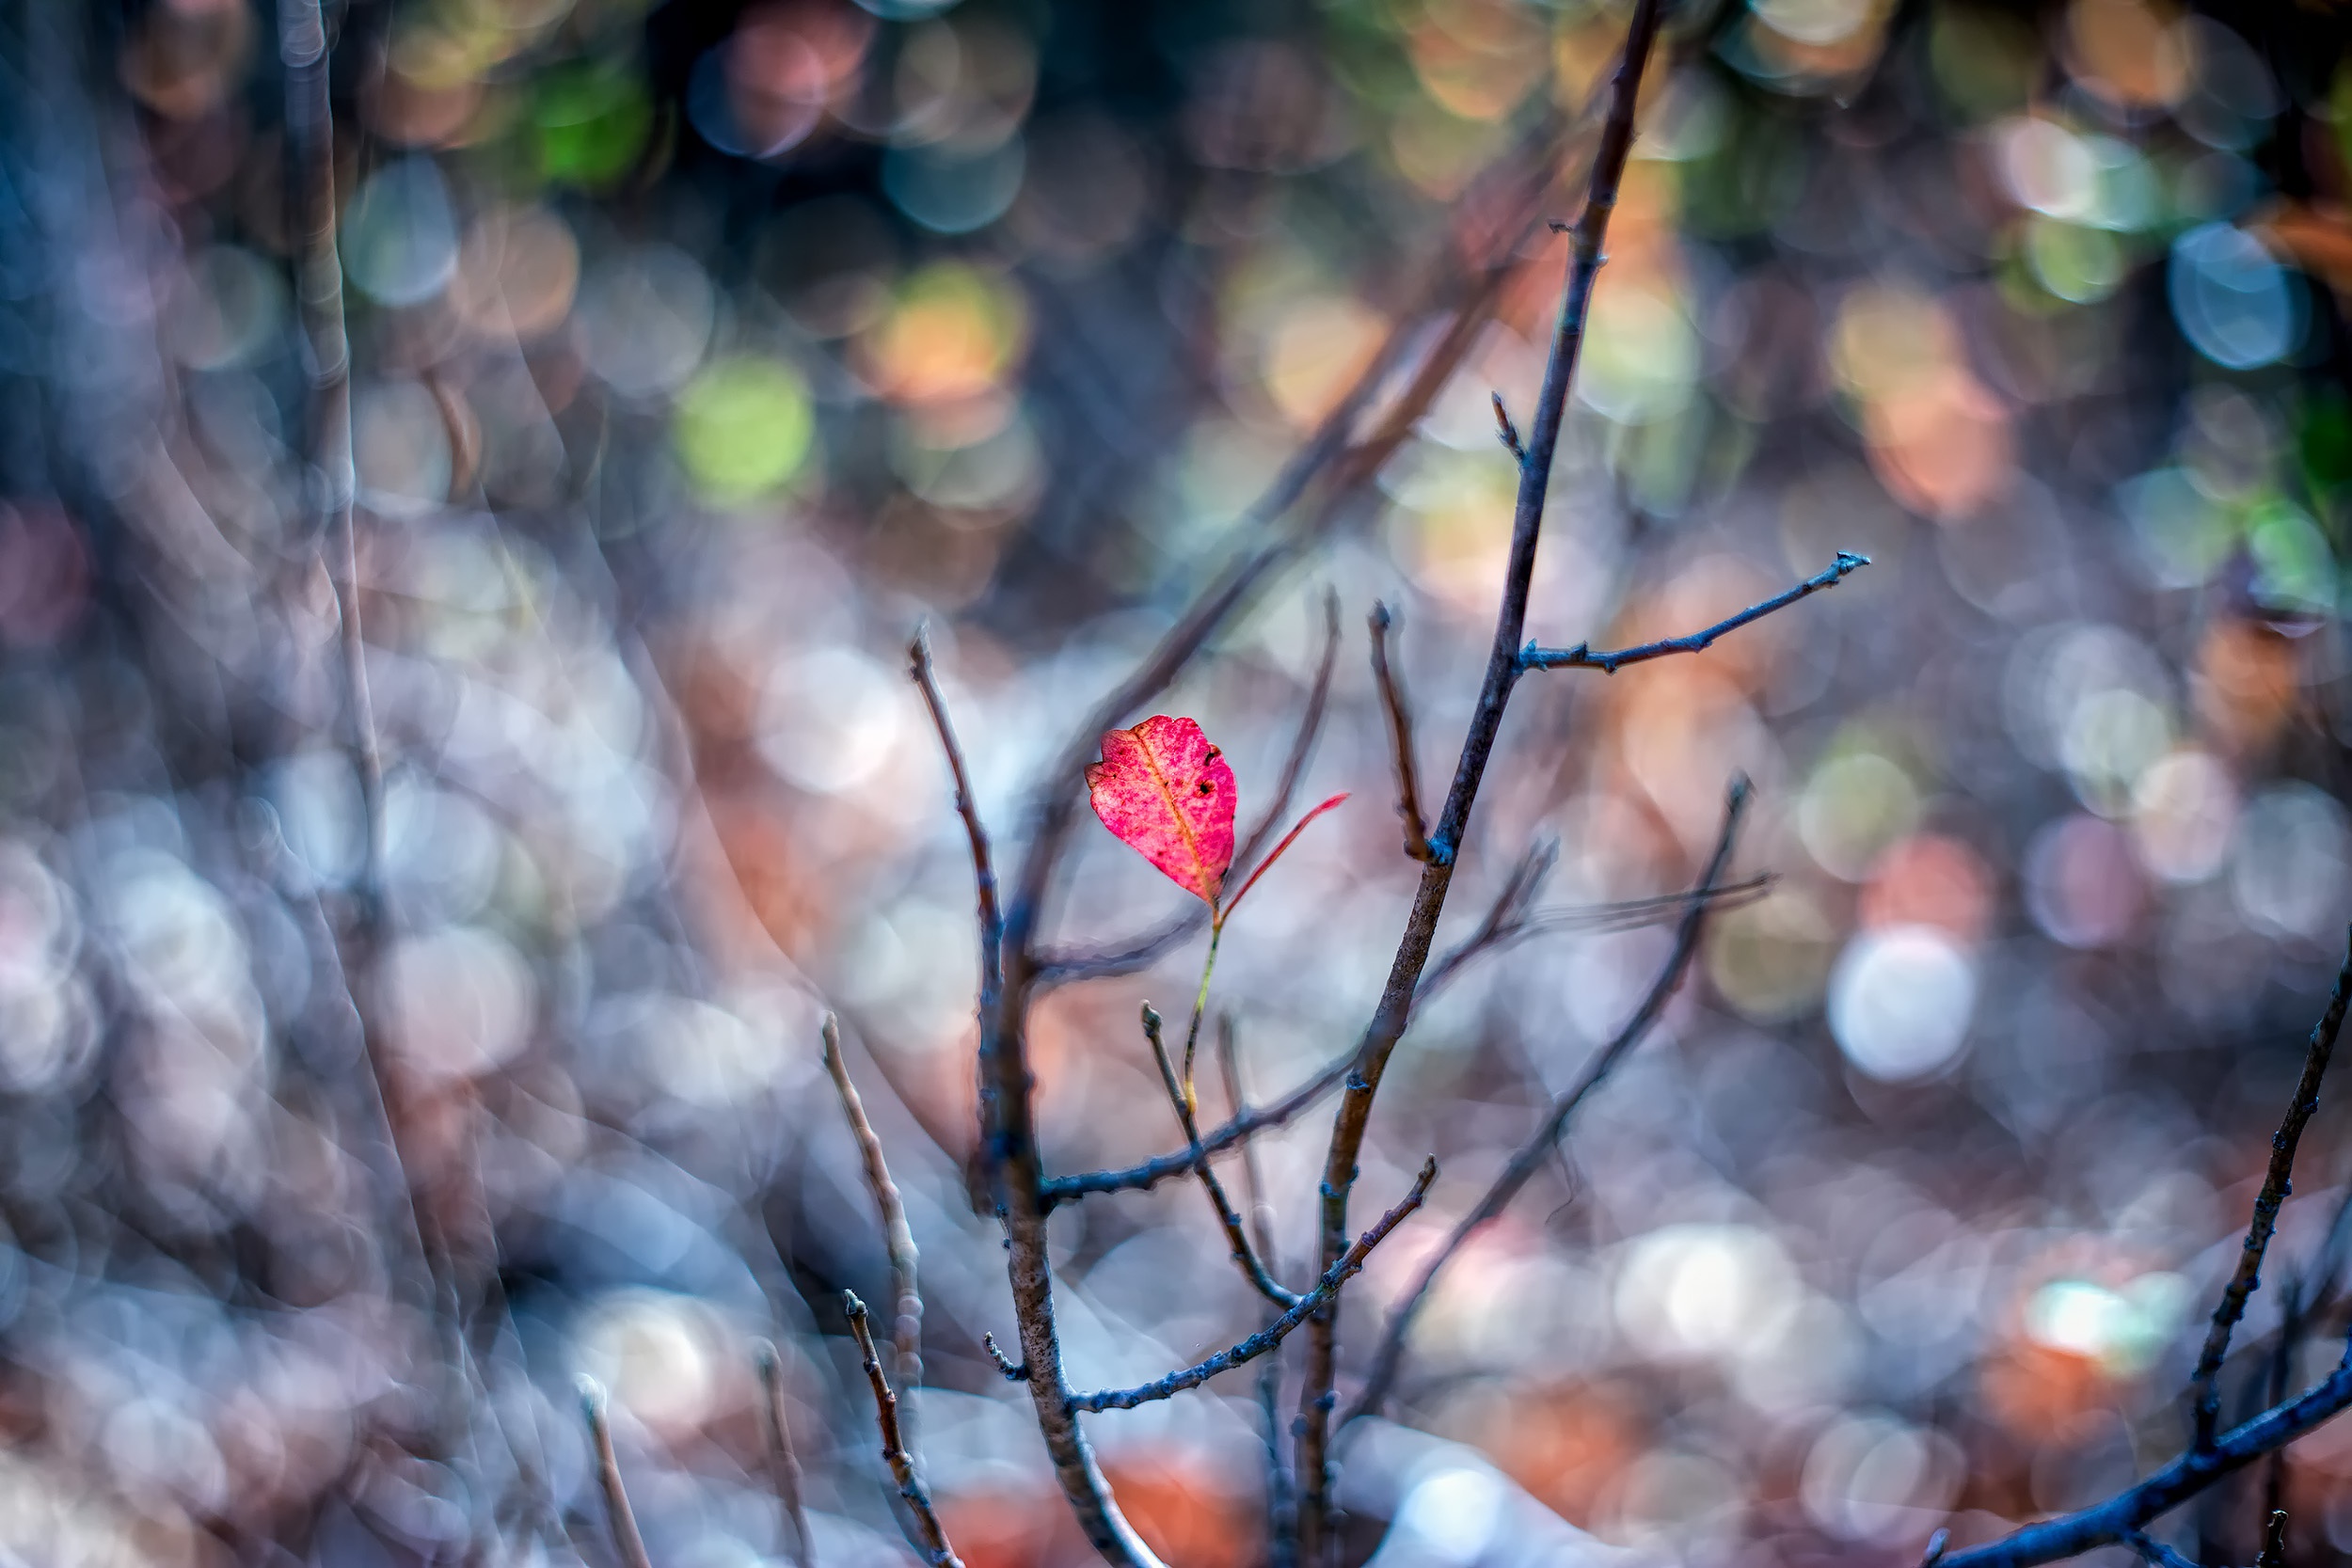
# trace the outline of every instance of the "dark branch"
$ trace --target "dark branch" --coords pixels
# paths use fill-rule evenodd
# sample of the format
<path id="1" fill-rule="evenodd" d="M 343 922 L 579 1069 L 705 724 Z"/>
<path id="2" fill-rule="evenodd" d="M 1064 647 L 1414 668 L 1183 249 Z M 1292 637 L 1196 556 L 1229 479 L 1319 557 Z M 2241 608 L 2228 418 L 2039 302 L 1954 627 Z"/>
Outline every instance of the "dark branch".
<path id="1" fill-rule="evenodd" d="M 890 1175 L 882 1143 L 870 1123 L 843 1060 L 836 1019 L 828 1012 L 822 1022 L 823 1063 L 835 1086 L 846 1117 L 859 1148 L 866 1180 L 877 1205 L 891 1273 L 894 1300 L 893 1347 L 901 1386 L 918 1386 L 922 1379 L 921 1333 L 923 1308 L 918 1285 L 918 1255 L 900 1195 Z"/>
<path id="2" fill-rule="evenodd" d="M 914 1522 L 917 1544 L 933 1568 L 962 1568 L 947 1541 L 927 1488 L 905 1444 L 898 1417 L 897 1396 L 890 1386 L 878 1354 L 865 1305 L 852 1293 L 845 1292 L 844 1303 L 850 1331 L 858 1346 L 876 1406 L 882 1457 L 891 1471 Z"/>
<path id="3" fill-rule="evenodd" d="M 1292 802 L 1319 739 L 1342 640 L 1337 592 L 1327 590 L 1325 600 L 1325 639 L 1316 673 L 1273 796 L 1234 859 L 1233 867 L 1246 867 L 1254 863 L 1288 817 Z M 1120 947 L 1041 955 L 1036 984 L 1041 988 L 1080 980 L 1114 977 L 1145 970 L 1207 923 L 1208 908 L 1196 900 L 1187 900 L 1185 910 L 1155 929 Z"/>
<path id="4" fill-rule="evenodd" d="M 2285 1568 L 2285 1537 L 2288 1516 L 2284 1511 L 2273 1508 L 2267 1515 L 2264 1544 L 2256 1558 L 2254 1568 Z"/>
<path id="5" fill-rule="evenodd" d="M 1290 1333 L 1332 1298 L 1361 1269 L 1371 1251 L 1422 1202 L 1438 1168 L 1434 1157 L 1426 1160 L 1409 1194 L 1352 1244 L 1324 1275 L 1313 1290 L 1262 1331 L 1212 1356 L 1154 1382 L 1128 1389 L 1073 1395 L 1070 1407 L 1081 1411 L 1130 1409 L 1197 1386 L 1219 1373 L 1248 1362 L 1274 1349 Z"/>
<path id="6" fill-rule="evenodd" d="M 803 1497 L 803 1473 L 790 1433 L 783 1387 L 780 1355 L 774 1344 L 765 1338 L 755 1341 L 755 1361 L 762 1391 L 762 1414 L 772 1481 L 779 1500 L 784 1509 L 791 1543 L 789 1556 L 796 1568 L 812 1568 L 812 1543 Z"/>
<path id="7" fill-rule="evenodd" d="M 2185 1453 L 2146 1480 L 2096 1505 L 2024 1528 L 1996 1542 L 1945 1557 L 1938 1568 L 2024 1568 L 2074 1557 L 2112 1543 L 2126 1542 L 2126 1536 L 2269 1453 L 2283 1447 L 2352 1406 L 2352 1357 L 2348 1357 L 2328 1378 L 2294 1401 L 2271 1408 L 2218 1437 L 2209 1448 Z"/>
<path id="8" fill-rule="evenodd" d="M 2196 1447 L 2210 1447 L 2217 1422 L 2219 1403 L 2217 1379 L 2234 1329 L 2260 1283 L 2260 1271 L 2282 1205 L 2291 1189 L 2292 1171 L 2301 1133 L 2316 1108 L 2318 1093 L 2352 996 L 2352 951 L 2348 951 L 2325 1012 L 2309 1036 L 2306 1060 L 2293 1098 L 2272 1141 L 2272 1152 L 2263 1187 L 2255 1203 L 2235 1272 L 2217 1305 L 2191 1380 Z"/>
<path id="9" fill-rule="evenodd" d="M 619 1560 L 624 1568 L 650 1568 L 646 1551 L 624 1486 L 609 1428 L 604 1389 L 592 1378 L 583 1376 L 577 1381 L 583 1413 L 592 1438 L 599 1484 Z"/>
<path id="10" fill-rule="evenodd" d="M 1636 0 L 1593 165 L 1584 213 L 1579 221 L 1550 349 L 1518 478 L 1509 551 L 1492 644 L 1480 691 L 1398 948 L 1334 1121 L 1319 1191 L 1318 1259 L 1328 1268 L 1347 1245 L 1349 1200 L 1375 1098 L 1390 1057 L 1406 1030 L 1476 798 L 1520 669 L 1518 657 L 1549 485 L 1607 230 L 1631 144 L 1640 82 L 1659 27 L 1661 0 Z M 1300 1561 L 1321 1563 L 1328 1550 L 1329 1435 L 1337 1369 L 1338 1303 L 1315 1317 L 1310 1332 L 1295 1429 Z"/>
<path id="11" fill-rule="evenodd" d="M 1147 1001 L 1141 1007 L 1142 1026 L 1197 1169 L 1227 1241 L 1234 1263 L 1256 1291 L 1279 1307 L 1291 1308 L 1301 1298 L 1274 1280 L 1253 1249 L 1242 1222 L 1206 1158 L 1199 1152 L 1201 1147 L 1197 1115 L 1162 1038 L 1162 1018 Z"/>
<path id="12" fill-rule="evenodd" d="M 1131 1166 L 1054 1178 L 1043 1183 L 1042 1196 L 1048 1207 L 1092 1194 L 1145 1190 L 1195 1169 L 1200 1161 L 1239 1145 L 1258 1132 L 1281 1127 L 1339 1085 L 1355 1060 L 1355 1052 L 1332 1059 L 1309 1079 L 1269 1106 L 1239 1112 L 1225 1123 L 1202 1135 L 1199 1147 L 1162 1155 Z"/>
<path id="13" fill-rule="evenodd" d="M 1411 716 L 1407 699 L 1389 661 L 1387 642 L 1393 617 L 1385 603 L 1376 603 L 1368 617 L 1372 667 L 1387 721 L 1398 787 L 1397 810 L 1404 826 L 1404 851 L 1409 858 L 1425 863 L 1433 857 L 1421 801 Z"/>
<path id="14" fill-rule="evenodd" d="M 1437 1277 L 1474 1233 L 1500 1214 L 1549 1155 L 1577 1110 L 1639 1044 L 1660 1018 L 1693 959 L 1713 893 L 1730 863 L 1740 822 L 1751 792 L 1744 778 L 1732 784 L 1718 842 L 1686 911 L 1668 958 L 1635 1013 L 1588 1065 L 1575 1085 L 1555 1099 L 1545 1120 L 1517 1151 L 1481 1198 L 1467 1212 L 1420 1273 L 1393 1310 L 1363 1387 L 1340 1425 L 1376 1413 L 1386 1399 L 1401 1364 L 1411 1323 Z"/>
<path id="15" fill-rule="evenodd" d="M 1723 636 L 1820 591 L 1834 587 L 1851 572 L 1871 563 L 1868 557 L 1840 550 L 1830 567 L 1782 594 L 1751 606 L 1722 622 L 1693 634 L 1618 650 L 1595 653 L 1584 642 L 1568 649 L 1547 649 L 1531 642 L 1519 655 L 1519 667 L 1525 671 L 1565 668 L 1597 668 L 1613 674 L 1618 668 L 1672 655 L 1703 651 Z"/>

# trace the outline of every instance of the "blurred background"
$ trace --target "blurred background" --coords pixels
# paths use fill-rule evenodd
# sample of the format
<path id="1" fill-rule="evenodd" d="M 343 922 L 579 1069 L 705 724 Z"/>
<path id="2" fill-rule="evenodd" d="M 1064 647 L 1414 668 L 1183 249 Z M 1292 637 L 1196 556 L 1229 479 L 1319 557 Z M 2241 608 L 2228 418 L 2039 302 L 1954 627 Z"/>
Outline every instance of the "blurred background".
<path id="1" fill-rule="evenodd" d="M 383 940 L 370 934 L 335 597 L 304 486 L 309 412 L 277 12 L 254 0 L 9 0 L 0 19 L 0 1560 L 36 1564 L 613 1563 L 571 1384 L 607 1383 L 619 1457 L 658 1568 L 745 1568 L 788 1552 L 762 1445 L 751 1339 L 775 1338 L 826 1568 L 907 1561 L 837 1292 L 889 1300 L 882 1239 L 817 1045 L 829 1006 L 907 1196 L 928 1304 L 915 1425 L 950 1533 L 973 1568 L 1084 1561 L 1026 1412 L 978 1347 L 1012 1328 L 998 1233 L 969 1202 L 976 953 L 965 848 L 901 649 L 926 617 L 989 819 L 1009 839 L 1030 778 L 1254 524 L 1245 509 L 1395 328 L 1480 172 L 1607 71 L 1624 15 L 1575 0 L 354 0 L 328 8 L 368 677 L 384 763 Z M 1554 907 L 1671 893 L 1704 862 L 1735 768 L 1758 785 L 1738 868 L 1777 876 L 1771 897 L 1721 916 L 1664 1028 L 1584 1111 L 1559 1158 L 1438 1283 L 1390 1414 L 1343 1445 L 1351 1556 L 1388 1564 L 1912 1562 L 1940 1525 L 1964 1542 L 2101 1496 L 2179 1449 L 2182 1386 L 2352 918 L 2352 670 L 2339 619 L 2352 487 L 2345 19 L 2328 0 L 2185 9 L 2167 0 L 1720 0 L 1683 7 L 1657 62 L 1557 473 L 1531 622 L 1544 642 L 1622 642 L 1696 627 L 1856 549 L 1875 566 L 1699 657 L 1523 683 L 1466 850 L 1450 930 L 1466 930 L 1530 842 L 1557 835 Z M 1539 228 L 1472 351 L 1358 512 L 1155 705 L 1199 718 L 1235 764 L 1247 820 L 1272 797 L 1337 590 L 1347 641 L 1304 799 L 1351 788 L 1234 922 L 1216 976 L 1252 1095 L 1271 1097 L 1353 1044 L 1410 896 L 1360 618 L 1392 603 L 1428 779 L 1447 779 L 1491 631 L 1515 479 L 1486 400 L 1532 410 L 1565 249 Z M 1389 1075 L 1358 1193 L 1367 1219 L 1434 1149 L 1445 1174 L 1347 1297 L 1354 1367 L 1386 1303 L 1650 981 L 1671 933 L 1549 934 L 1481 962 L 1418 1020 Z M 1177 1182 L 1057 1213 L 1063 1326 L 1080 1386 L 1149 1379 L 1258 1325 L 1199 1194 Z M 1183 1568 L 1263 1560 L 1263 1429 L 1247 1371 L 1089 1428 L 1137 1527 Z M 1189 1000 L 1200 938 L 1143 974 L 1056 992 L 1034 1030 L 1051 1168 L 1132 1163 L 1176 1142 L 1135 1013 Z M 2233 1420 L 2333 1361 L 2352 1144 L 2331 1087 L 2224 1393 Z M 2170 1537 L 2211 1562 L 2249 1560 L 2268 1497 L 2293 1511 L 2293 1560 L 2352 1552 L 2352 1424 L 2179 1514 Z M 1153 928 L 1184 896 L 1086 819 L 1052 928 L 1080 943 Z M 1279 1274 L 1304 1285 L 1327 1106 L 1264 1143 Z"/>

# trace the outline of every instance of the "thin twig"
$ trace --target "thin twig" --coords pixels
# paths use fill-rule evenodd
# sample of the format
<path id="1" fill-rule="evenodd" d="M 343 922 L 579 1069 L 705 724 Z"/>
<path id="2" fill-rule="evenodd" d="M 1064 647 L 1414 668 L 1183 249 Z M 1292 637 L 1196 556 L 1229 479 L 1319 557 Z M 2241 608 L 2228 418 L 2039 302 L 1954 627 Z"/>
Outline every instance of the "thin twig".
<path id="1" fill-rule="evenodd" d="M 1280 1440 L 1280 1357 L 1270 1355 L 1260 1359 L 1256 1392 L 1264 1427 L 1265 1501 L 1268 1528 L 1269 1568 L 1295 1568 L 1295 1499 Z M 1246 1140 L 1242 1145 L 1245 1194 L 1249 1209 L 1252 1240 L 1259 1256 L 1272 1264 L 1276 1260 L 1271 1218 L 1256 1142 Z M 1228 1106 L 1236 1113 L 1247 1103 L 1246 1085 L 1240 1063 L 1236 1026 L 1231 1011 L 1220 1014 L 1217 1039 L 1218 1063 Z"/>
<path id="2" fill-rule="evenodd" d="M 754 1342 L 755 1361 L 762 1391 L 762 1416 L 772 1483 L 785 1513 L 790 1538 L 789 1556 L 796 1568 L 810 1568 L 814 1560 L 812 1541 L 803 1503 L 802 1468 L 790 1433 L 779 1352 L 772 1342 L 762 1338 Z"/>
<path id="3" fill-rule="evenodd" d="M 1407 699 L 1389 662 L 1387 641 L 1394 618 L 1385 603 L 1376 602 L 1368 618 L 1372 668 L 1387 721 L 1398 787 L 1397 812 L 1404 824 L 1404 852 L 1411 859 L 1426 863 L 1432 854 L 1421 801 L 1411 716 Z"/>
<path id="4" fill-rule="evenodd" d="M 844 1305 L 850 1331 L 858 1346 L 876 1406 L 883 1458 L 914 1523 L 918 1546 L 933 1568 L 962 1568 L 941 1526 L 928 1489 L 921 1479 L 902 1433 L 897 1396 L 890 1386 L 875 1346 L 866 1307 L 853 1293 L 844 1292 Z"/>
<path id="5" fill-rule="evenodd" d="M 1851 572 L 1871 563 L 1868 557 L 1840 550 L 1830 567 L 1781 594 L 1746 608 L 1736 614 L 1699 632 L 1613 651 L 1593 652 L 1585 642 L 1567 649 L 1547 649 L 1531 642 L 1519 655 L 1520 667 L 1529 671 L 1581 667 L 1597 668 L 1611 675 L 1623 666 L 1674 655 L 1703 651 L 1723 636 L 1811 595 L 1835 586 Z"/>
<path id="6" fill-rule="evenodd" d="M 1571 261 L 1518 483 L 1508 561 L 1493 641 L 1482 687 L 1396 955 L 1336 1116 L 1320 1188 L 1319 1259 L 1328 1267 L 1347 1245 L 1347 1207 L 1375 1097 L 1391 1055 L 1406 1030 L 1451 882 L 1454 864 L 1519 669 L 1518 655 L 1549 484 L 1605 236 L 1632 140 L 1639 85 L 1660 22 L 1661 0 L 1637 0 L 1593 165 L 1585 210 L 1578 224 Z M 1296 1427 L 1300 1560 L 1320 1565 L 1326 1553 L 1330 1483 L 1328 1443 L 1337 1365 L 1337 1304 L 1318 1315 L 1310 1332 Z"/>
<path id="7" fill-rule="evenodd" d="M 624 1568 L 650 1568 L 645 1547 L 624 1487 L 607 1418 L 605 1390 L 595 1379 L 582 1375 L 576 1384 L 595 1451 L 598 1480 L 618 1557 Z"/>
<path id="8" fill-rule="evenodd" d="M 823 1063 L 834 1085 L 845 1115 L 859 1148 L 866 1180 L 879 1211 L 891 1274 L 894 1299 L 893 1347 L 900 1386 L 920 1386 L 923 1374 L 921 1341 L 923 1309 L 918 1284 L 918 1255 L 901 1196 L 889 1172 L 882 1146 L 868 1118 L 842 1055 L 837 1021 L 829 1011 L 822 1020 Z"/>
<path id="9" fill-rule="evenodd" d="M 1049 1207 L 1090 1195 L 1147 1190 L 1162 1181 L 1188 1174 L 1202 1161 L 1244 1143 L 1257 1132 L 1280 1128 L 1339 1085 L 1356 1060 L 1353 1050 L 1327 1062 L 1311 1076 L 1270 1105 L 1238 1112 L 1226 1122 L 1203 1134 L 1197 1148 L 1187 1148 L 1128 1166 L 1053 1178 L 1043 1184 L 1042 1198 Z"/>
<path id="10" fill-rule="evenodd" d="M 1281 828 L 1320 736 L 1342 640 L 1337 592 L 1327 589 L 1324 598 L 1325 638 L 1316 671 L 1275 791 L 1234 858 L 1232 868 L 1249 867 Z M 1207 906 L 1196 900 L 1186 900 L 1186 909 L 1153 930 L 1118 947 L 1054 952 L 1040 956 L 1037 987 L 1043 988 L 1080 980 L 1116 977 L 1144 970 L 1200 928 L 1210 919 Z"/>
<path id="11" fill-rule="evenodd" d="M 2260 1271 L 2282 1205 L 2291 1189 L 2292 1171 L 2300 1135 L 2316 1108 L 2318 1093 L 2352 996 L 2352 950 L 2348 952 L 2325 1011 L 2309 1037 L 2306 1060 L 2293 1098 L 2272 1141 L 2272 1152 L 2263 1186 L 2256 1201 L 2234 1274 L 2217 1305 L 2191 1380 L 2196 1448 L 2210 1447 L 2219 1414 L 2218 1374 L 2226 1358 L 2233 1332 L 2260 1282 Z"/>
<path id="12" fill-rule="evenodd" d="M 1372 1250 L 1422 1202 L 1438 1168 L 1433 1156 L 1427 1159 L 1407 1196 L 1354 1243 L 1320 1278 L 1315 1288 L 1263 1329 L 1226 1350 L 1153 1382 L 1127 1389 L 1073 1395 L 1070 1403 L 1073 1410 L 1130 1409 L 1195 1387 L 1219 1373 L 1263 1355 L 1340 1292 L 1347 1281 L 1359 1272 Z"/>
<path id="13" fill-rule="evenodd" d="M 1196 1167 L 1225 1235 L 1233 1262 L 1256 1291 L 1279 1308 L 1295 1307 L 1300 1296 L 1276 1282 L 1252 1248 L 1242 1222 L 1206 1157 L 1195 1154 Z M 1200 1149 L 1198 1116 L 1163 1040 L 1161 1015 L 1147 1002 L 1141 1006 L 1141 1023 L 1169 1100 L 1191 1150 Z"/>
<path id="14" fill-rule="evenodd" d="M 982 994 L 985 1002 L 999 982 L 1001 968 L 999 952 L 1003 929 L 990 841 L 977 806 L 966 762 L 937 683 L 926 629 L 919 626 L 909 644 L 909 674 L 919 689 L 930 716 L 954 783 L 956 808 L 965 826 L 974 869 L 977 922 L 981 939 Z"/>
<path id="15" fill-rule="evenodd" d="M 994 1338 L 993 1333 L 983 1333 L 982 1345 L 999 1372 L 1009 1381 L 1024 1381 L 1027 1375 L 1025 1366 L 1013 1361 L 1004 1354 Z"/>
<path id="16" fill-rule="evenodd" d="M 1729 792 L 1721 833 L 1679 927 L 1671 952 L 1635 1013 L 1588 1064 L 1577 1082 L 1555 1099 L 1544 1121 L 1518 1148 L 1478 1201 L 1463 1215 L 1400 1299 L 1391 1314 L 1363 1386 L 1339 1424 L 1343 1427 L 1380 1409 L 1399 1370 L 1410 1327 L 1437 1277 L 1473 1234 L 1502 1212 L 1557 1146 L 1574 1114 L 1653 1028 L 1692 962 L 1711 903 L 1705 895 L 1717 886 L 1728 865 L 1750 791 L 1745 778 L 1735 780 Z"/>

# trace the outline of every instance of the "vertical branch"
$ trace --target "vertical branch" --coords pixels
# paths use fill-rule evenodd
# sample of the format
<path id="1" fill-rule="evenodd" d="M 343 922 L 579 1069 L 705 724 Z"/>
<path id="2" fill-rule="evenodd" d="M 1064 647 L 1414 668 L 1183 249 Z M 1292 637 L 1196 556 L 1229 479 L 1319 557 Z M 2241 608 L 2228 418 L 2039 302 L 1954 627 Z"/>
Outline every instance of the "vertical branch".
<path id="1" fill-rule="evenodd" d="M 932 1568 L 961 1568 L 938 1519 L 930 1493 L 921 1480 L 902 1434 L 897 1401 L 879 1358 L 865 1306 L 854 1294 L 845 1293 L 844 1301 L 850 1327 L 859 1348 L 877 1409 L 882 1456 L 912 1515 L 921 1549 Z"/>
<path id="2" fill-rule="evenodd" d="M 828 1012 L 821 1022 L 823 1064 L 835 1087 L 846 1117 L 858 1145 L 866 1180 L 879 1211 L 892 1278 L 894 1357 L 901 1386 L 919 1386 L 922 1377 L 921 1336 L 923 1308 L 918 1287 L 918 1254 L 900 1195 L 890 1175 L 882 1143 L 868 1119 L 841 1053 L 837 1020 Z"/>
<path id="3" fill-rule="evenodd" d="M 956 808 L 965 826 L 974 868 L 977 922 L 980 932 L 983 1007 L 1001 979 L 1000 948 L 1003 927 L 990 842 L 971 785 L 967 765 L 938 686 L 925 629 L 918 627 L 909 645 L 910 675 L 920 691 L 936 730 L 954 783 Z"/>
<path id="4" fill-rule="evenodd" d="M 1518 652 L 1533 580 L 1545 501 L 1608 226 L 1631 145 L 1640 83 L 1660 23 L 1661 0 L 1636 0 L 1594 163 L 1585 206 L 1574 228 L 1572 256 L 1544 379 L 1519 474 L 1510 549 L 1492 644 L 1481 691 L 1391 970 L 1337 1113 L 1321 1185 L 1319 1261 L 1328 1267 L 1348 1246 L 1347 1208 L 1372 1104 L 1390 1055 L 1404 1034 L 1451 882 L 1453 867 L 1519 669 Z M 1330 1539 L 1328 1449 L 1337 1371 L 1338 1303 L 1334 1302 L 1310 1326 L 1306 1373 L 1300 1398 L 1296 1465 L 1301 1561 L 1321 1564 Z"/>
<path id="5" fill-rule="evenodd" d="M 1388 723 L 1398 784 L 1397 811 L 1404 824 L 1404 852 L 1410 858 L 1426 863 L 1432 855 L 1421 801 L 1411 715 L 1406 697 L 1390 664 L 1387 643 L 1393 618 L 1386 603 L 1376 603 L 1369 615 L 1372 668 Z"/>
<path id="6" fill-rule="evenodd" d="M 764 1338 L 755 1341 L 755 1361 L 761 1387 L 763 1426 L 772 1483 L 785 1514 L 790 1540 L 789 1557 L 795 1568 L 813 1568 L 813 1546 L 804 1508 L 802 1468 L 792 1438 L 787 1410 L 780 1354 L 775 1344 Z"/>
<path id="7" fill-rule="evenodd" d="M 2292 1101 L 2272 1141 L 2272 1152 L 2263 1187 L 2256 1200 L 2235 1271 L 2217 1306 L 2191 1380 L 2194 1418 L 2194 1448 L 2200 1451 L 2213 1447 L 2219 1411 L 2218 1375 L 2227 1355 L 2232 1336 L 2260 1281 L 2261 1267 L 2281 1207 L 2291 1189 L 2292 1171 L 2300 1135 L 2317 1105 L 2317 1096 L 2352 997 L 2352 951 L 2348 951 L 2327 1007 L 2309 1037 L 2306 1060 Z"/>
<path id="8" fill-rule="evenodd" d="M 598 1481 L 618 1557 L 624 1568 L 650 1568 L 648 1557 L 624 1486 L 609 1428 L 604 1389 L 594 1378 L 581 1376 L 577 1386 L 595 1452 Z"/>
<path id="9" fill-rule="evenodd" d="M 1269 1568 L 1295 1568 L 1295 1499 L 1279 1436 L 1280 1358 L 1275 1354 L 1260 1359 L 1256 1392 L 1265 1428 L 1266 1506 L 1269 1544 Z M 1259 1153 L 1254 1139 L 1242 1144 L 1246 1197 L 1249 1212 L 1251 1235 L 1260 1259 L 1274 1259 L 1274 1243 Z M 1217 1040 L 1218 1061 L 1230 1114 L 1238 1117 L 1247 1101 L 1233 1019 L 1230 1012 L 1220 1015 Z"/>

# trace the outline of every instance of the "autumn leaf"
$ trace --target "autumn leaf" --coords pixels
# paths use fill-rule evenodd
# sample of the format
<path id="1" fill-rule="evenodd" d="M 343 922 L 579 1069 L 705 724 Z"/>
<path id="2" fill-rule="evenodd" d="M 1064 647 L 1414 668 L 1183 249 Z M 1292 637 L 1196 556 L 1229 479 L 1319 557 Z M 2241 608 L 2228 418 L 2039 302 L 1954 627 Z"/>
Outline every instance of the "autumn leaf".
<path id="1" fill-rule="evenodd" d="M 1106 828 L 1181 886 L 1215 908 L 1234 852 L 1235 783 L 1229 764 L 1193 719 L 1154 716 L 1129 729 L 1108 731 L 1102 739 L 1103 761 L 1087 768 L 1092 807 Z"/>

